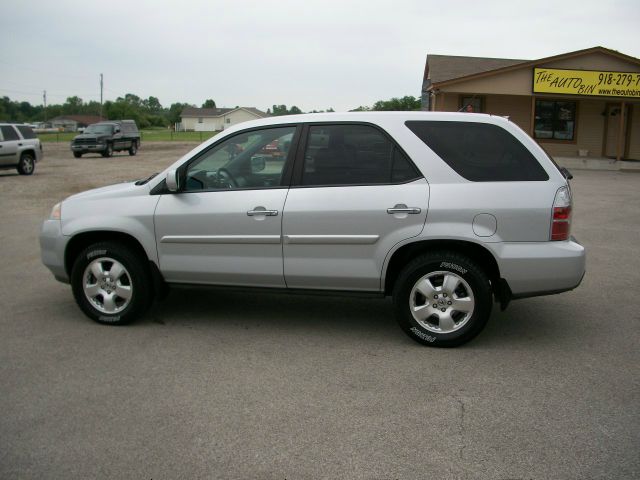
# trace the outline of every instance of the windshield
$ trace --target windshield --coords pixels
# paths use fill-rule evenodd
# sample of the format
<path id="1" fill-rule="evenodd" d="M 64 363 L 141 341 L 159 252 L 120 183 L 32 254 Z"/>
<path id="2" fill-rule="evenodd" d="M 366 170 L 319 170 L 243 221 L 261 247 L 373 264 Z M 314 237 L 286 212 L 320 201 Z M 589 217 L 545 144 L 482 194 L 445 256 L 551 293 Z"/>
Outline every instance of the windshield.
<path id="1" fill-rule="evenodd" d="M 93 124 L 95 125 L 91 125 L 85 129 L 84 133 L 99 134 L 111 134 L 113 129 L 113 125 L 105 125 Z"/>

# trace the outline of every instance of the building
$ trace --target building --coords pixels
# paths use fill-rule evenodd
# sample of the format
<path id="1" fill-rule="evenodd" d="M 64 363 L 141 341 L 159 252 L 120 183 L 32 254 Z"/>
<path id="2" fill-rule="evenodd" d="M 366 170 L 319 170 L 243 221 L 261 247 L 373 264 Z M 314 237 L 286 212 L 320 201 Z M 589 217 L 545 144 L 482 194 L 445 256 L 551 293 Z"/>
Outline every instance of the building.
<path id="1" fill-rule="evenodd" d="M 182 112 L 181 117 L 181 122 L 176 129 L 186 131 L 220 131 L 242 122 L 267 117 L 268 114 L 252 107 L 222 108 L 207 108 L 185 107 Z"/>
<path id="2" fill-rule="evenodd" d="M 424 110 L 441 111 L 461 111 L 469 108 L 476 112 L 507 116 L 527 132 L 553 156 L 582 156 L 640 160 L 640 59 L 601 47 L 587 49 L 535 60 L 468 57 L 440 55 L 428 55 L 422 84 L 422 105 Z"/>
<path id="3" fill-rule="evenodd" d="M 79 129 L 85 128 L 89 125 L 102 121 L 101 116 L 85 115 L 66 115 L 64 116 L 59 116 L 54 118 L 50 121 L 51 127 L 67 132 L 75 132 Z"/>

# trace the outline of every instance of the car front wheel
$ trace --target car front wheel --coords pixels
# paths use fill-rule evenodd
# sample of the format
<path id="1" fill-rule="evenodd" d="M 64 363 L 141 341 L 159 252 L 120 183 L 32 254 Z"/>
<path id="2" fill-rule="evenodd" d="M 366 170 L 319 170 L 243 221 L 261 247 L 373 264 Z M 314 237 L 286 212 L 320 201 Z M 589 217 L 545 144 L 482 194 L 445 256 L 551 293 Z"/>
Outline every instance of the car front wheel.
<path id="1" fill-rule="evenodd" d="M 418 257 L 408 264 L 401 273 L 394 288 L 393 299 L 397 320 L 403 330 L 414 340 L 425 345 L 440 347 L 455 347 L 468 342 L 480 333 L 488 321 L 492 306 L 492 294 L 488 277 L 477 264 L 465 256 L 452 252 L 435 252 Z"/>
<path id="2" fill-rule="evenodd" d="M 104 157 L 111 157 L 113 154 L 113 145 L 110 143 L 108 143 L 105 148 L 101 155 Z"/>
<path id="3" fill-rule="evenodd" d="M 32 154 L 27 153 L 23 153 L 20 158 L 17 168 L 18 173 L 22 175 L 29 175 L 33 174 L 35 167 L 35 159 Z"/>
<path id="4" fill-rule="evenodd" d="M 102 242 L 90 246 L 81 253 L 74 262 L 71 275 L 72 290 L 77 304 L 88 317 L 100 323 L 119 325 L 129 323 L 143 314 L 149 307 L 153 292 L 150 290 L 151 280 L 148 268 L 130 248 L 118 243 Z"/>

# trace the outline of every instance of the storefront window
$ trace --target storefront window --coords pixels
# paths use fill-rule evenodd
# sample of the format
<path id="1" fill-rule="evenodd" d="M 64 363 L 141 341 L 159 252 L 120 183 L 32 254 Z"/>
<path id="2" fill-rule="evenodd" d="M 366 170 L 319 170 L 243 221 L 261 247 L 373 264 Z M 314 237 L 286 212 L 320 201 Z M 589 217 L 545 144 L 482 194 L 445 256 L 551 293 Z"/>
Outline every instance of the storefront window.
<path id="1" fill-rule="evenodd" d="M 575 122 L 576 102 L 536 100 L 535 113 L 535 124 L 534 135 L 536 139 L 574 140 L 575 130 Z"/>
<path id="2" fill-rule="evenodd" d="M 466 111 L 467 105 L 471 105 L 473 113 L 482 113 L 482 97 L 474 96 L 462 96 L 461 99 L 461 106 L 460 111 Z"/>

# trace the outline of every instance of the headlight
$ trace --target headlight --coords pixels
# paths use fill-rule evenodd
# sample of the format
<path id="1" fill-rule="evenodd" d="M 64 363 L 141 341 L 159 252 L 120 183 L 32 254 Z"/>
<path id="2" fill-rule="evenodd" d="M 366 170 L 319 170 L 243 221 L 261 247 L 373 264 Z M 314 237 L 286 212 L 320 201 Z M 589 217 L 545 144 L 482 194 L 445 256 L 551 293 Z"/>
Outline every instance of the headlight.
<path id="1" fill-rule="evenodd" d="M 57 203 L 52 209 L 50 216 L 50 219 L 56 220 L 60 220 L 61 218 L 61 203 Z"/>

